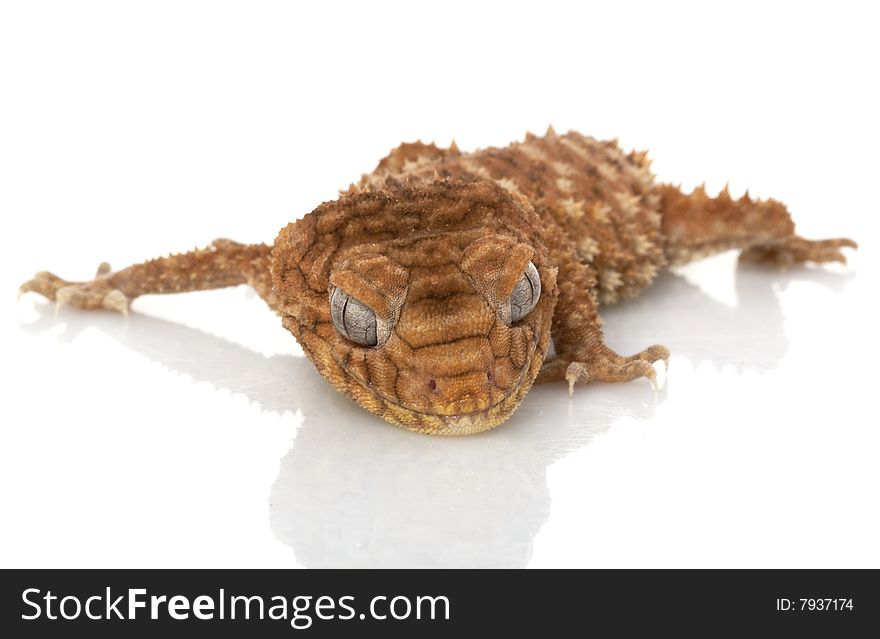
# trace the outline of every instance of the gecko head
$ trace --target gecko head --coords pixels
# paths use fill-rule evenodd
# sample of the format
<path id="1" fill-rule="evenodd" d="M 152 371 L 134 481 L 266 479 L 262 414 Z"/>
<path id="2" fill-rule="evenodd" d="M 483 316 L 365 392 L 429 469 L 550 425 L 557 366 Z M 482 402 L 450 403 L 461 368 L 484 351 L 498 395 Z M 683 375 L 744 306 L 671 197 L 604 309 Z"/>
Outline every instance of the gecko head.
<path id="1" fill-rule="evenodd" d="M 550 323 L 557 296 L 556 270 L 547 260 L 540 222 L 528 201 L 489 182 L 437 182 L 388 185 L 385 189 L 346 194 L 285 228 L 276 241 L 273 257 L 273 282 L 285 326 L 292 331 L 320 372 L 341 390 L 371 412 L 407 429 L 433 434 L 458 435 L 486 431 L 507 419 L 516 409 L 538 374 L 549 343 Z"/>

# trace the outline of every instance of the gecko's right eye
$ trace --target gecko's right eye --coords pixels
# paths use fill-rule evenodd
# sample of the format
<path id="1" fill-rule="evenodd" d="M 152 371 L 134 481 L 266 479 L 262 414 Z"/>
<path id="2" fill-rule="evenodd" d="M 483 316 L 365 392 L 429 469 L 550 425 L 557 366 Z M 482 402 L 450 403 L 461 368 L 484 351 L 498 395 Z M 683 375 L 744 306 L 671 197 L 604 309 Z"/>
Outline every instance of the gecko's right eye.
<path id="1" fill-rule="evenodd" d="M 532 311 L 539 299 L 541 292 L 541 286 L 540 277 L 534 264 L 530 261 L 516 286 L 508 299 L 509 309 L 509 323 L 513 324 Z"/>
<path id="2" fill-rule="evenodd" d="M 377 320 L 375 312 L 362 302 L 337 287 L 333 292 L 330 299 L 331 317 L 336 329 L 344 336 L 354 342 L 363 346 L 372 347 L 377 345 Z"/>

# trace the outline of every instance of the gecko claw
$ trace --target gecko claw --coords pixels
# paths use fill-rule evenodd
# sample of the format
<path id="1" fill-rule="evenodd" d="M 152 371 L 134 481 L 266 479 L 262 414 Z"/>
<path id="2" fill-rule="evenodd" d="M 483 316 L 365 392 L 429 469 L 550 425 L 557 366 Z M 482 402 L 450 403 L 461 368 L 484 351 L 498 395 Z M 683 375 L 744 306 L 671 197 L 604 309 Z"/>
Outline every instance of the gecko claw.
<path id="1" fill-rule="evenodd" d="M 655 394 L 659 393 L 660 388 L 657 377 L 656 371 L 654 371 L 653 374 L 646 375 L 647 378 L 650 384 L 653 389 Z"/>
<path id="2" fill-rule="evenodd" d="M 668 373 L 669 367 L 669 355 L 668 353 L 665 357 L 659 358 L 661 359 L 659 360 L 663 362 L 664 370 L 664 374 Z"/>

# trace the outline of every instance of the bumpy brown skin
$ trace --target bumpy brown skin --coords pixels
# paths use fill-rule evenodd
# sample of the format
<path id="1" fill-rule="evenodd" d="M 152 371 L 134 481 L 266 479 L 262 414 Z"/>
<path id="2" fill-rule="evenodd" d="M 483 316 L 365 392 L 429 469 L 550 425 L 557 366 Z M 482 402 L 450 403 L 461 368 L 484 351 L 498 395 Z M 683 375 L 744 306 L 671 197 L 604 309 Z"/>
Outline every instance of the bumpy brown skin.
<path id="1" fill-rule="evenodd" d="M 105 263 L 91 282 L 70 282 L 43 272 L 20 288 L 84 309 L 106 308 L 127 312 L 131 300 L 138 295 L 199 290 L 248 283 L 276 310 L 321 374 L 369 411 L 405 428 L 432 434 L 460 435 L 486 430 L 509 418 L 534 382 L 563 380 L 621 382 L 656 375 L 652 363 L 669 358 L 667 349 L 656 344 L 633 356 L 620 356 L 605 345 L 597 306 L 633 297 L 664 268 L 723 250 L 742 249 L 744 258 L 785 266 L 806 262 L 845 261 L 840 248 L 857 246 L 849 239 L 810 241 L 798 237 L 784 205 L 773 200 L 730 199 L 726 191 L 711 199 L 702 188 L 686 195 L 674 186 L 655 184 L 645 153 L 622 153 L 615 141 L 600 142 L 573 132 L 558 137 L 551 129 L 543 138 L 530 135 L 522 142 L 467 154 L 420 143 L 403 144 L 339 198 L 283 228 L 273 247 L 218 240 L 206 249 L 154 260 L 113 273 Z M 360 346 L 340 334 L 330 318 L 330 296 L 337 287 L 374 310 L 384 338 L 375 347 Z M 541 278 L 542 293 L 534 310 L 509 326 L 505 321 L 505 303 L 531 260 Z M 556 358 L 544 361 L 552 334 Z"/>

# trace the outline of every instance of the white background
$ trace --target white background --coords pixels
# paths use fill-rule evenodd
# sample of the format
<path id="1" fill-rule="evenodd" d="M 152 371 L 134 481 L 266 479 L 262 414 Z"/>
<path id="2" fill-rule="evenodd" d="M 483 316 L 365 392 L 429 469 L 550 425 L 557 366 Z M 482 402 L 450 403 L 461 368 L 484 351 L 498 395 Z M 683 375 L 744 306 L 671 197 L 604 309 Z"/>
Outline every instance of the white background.
<path id="1" fill-rule="evenodd" d="M 358 3 L 173 2 L 4 2 L 0 11 L 0 212 L 4 229 L 0 297 L 3 399 L 0 432 L 0 566 L 880 566 L 877 298 L 878 247 L 878 19 L 869 3 L 570 3 Z M 638 300 L 606 311 L 609 342 L 624 353 L 661 341 L 673 350 L 665 387 L 656 396 L 647 383 L 579 388 L 571 402 L 563 385 L 534 389 L 512 419 L 490 434 L 449 440 L 410 434 L 371 417 L 326 385 L 264 304 L 245 288 L 136 300 L 132 317 L 61 310 L 30 294 L 15 302 L 17 286 L 39 269 L 87 279 L 102 259 L 118 267 L 220 238 L 271 242 L 280 227 L 329 199 L 403 140 L 456 141 L 463 150 L 506 143 L 551 124 L 650 150 L 659 179 L 753 194 L 784 200 L 806 237 L 851 236 L 862 244 L 847 267 L 798 268 L 785 273 L 738 267 L 732 253 L 665 275 Z"/>

